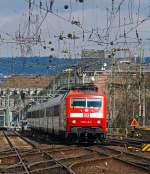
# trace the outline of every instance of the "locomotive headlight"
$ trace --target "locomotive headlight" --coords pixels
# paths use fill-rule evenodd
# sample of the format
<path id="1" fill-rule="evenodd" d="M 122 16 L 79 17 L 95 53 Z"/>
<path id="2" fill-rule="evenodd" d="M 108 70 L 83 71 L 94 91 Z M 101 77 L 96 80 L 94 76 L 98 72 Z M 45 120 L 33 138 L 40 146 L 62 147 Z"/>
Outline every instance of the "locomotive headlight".
<path id="1" fill-rule="evenodd" d="M 76 122 L 76 120 L 72 120 L 72 123 L 75 124 Z"/>
<path id="2" fill-rule="evenodd" d="M 99 120 L 98 119 L 97 124 L 100 124 L 102 122 Z"/>

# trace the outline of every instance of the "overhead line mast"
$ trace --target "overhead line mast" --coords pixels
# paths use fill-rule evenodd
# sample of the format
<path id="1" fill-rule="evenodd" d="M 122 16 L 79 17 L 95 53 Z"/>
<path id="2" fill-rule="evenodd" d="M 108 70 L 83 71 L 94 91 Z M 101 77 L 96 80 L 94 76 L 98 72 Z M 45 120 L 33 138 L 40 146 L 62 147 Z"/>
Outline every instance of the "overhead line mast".
<path id="1" fill-rule="evenodd" d="M 31 28 L 30 29 L 31 25 L 31 6 L 32 0 L 29 0 L 29 7 L 28 20 L 28 36 L 30 36 Z"/>

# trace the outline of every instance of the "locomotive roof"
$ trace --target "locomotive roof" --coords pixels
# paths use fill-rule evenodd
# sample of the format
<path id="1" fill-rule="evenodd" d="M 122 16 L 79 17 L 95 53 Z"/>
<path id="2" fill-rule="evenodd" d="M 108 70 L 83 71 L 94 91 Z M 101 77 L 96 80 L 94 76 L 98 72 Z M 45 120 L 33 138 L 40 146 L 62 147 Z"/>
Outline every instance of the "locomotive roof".
<path id="1" fill-rule="evenodd" d="M 30 112 L 44 109 L 48 107 L 51 107 L 61 103 L 61 102 L 65 95 L 63 94 L 62 94 L 58 96 L 49 100 L 46 102 L 41 103 L 36 105 L 30 106 L 32 107 L 28 109 L 28 112 Z"/>

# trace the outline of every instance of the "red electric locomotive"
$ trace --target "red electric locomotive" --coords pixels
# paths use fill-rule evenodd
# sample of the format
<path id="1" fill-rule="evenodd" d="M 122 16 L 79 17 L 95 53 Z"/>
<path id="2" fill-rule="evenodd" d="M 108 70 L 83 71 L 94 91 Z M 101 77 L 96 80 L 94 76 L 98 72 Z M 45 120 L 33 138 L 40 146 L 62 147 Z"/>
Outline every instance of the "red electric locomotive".
<path id="1" fill-rule="evenodd" d="M 106 133 L 106 98 L 105 96 L 98 93 L 84 93 L 84 91 L 70 91 L 66 98 L 66 131 L 70 140 L 70 141 L 75 140 L 83 141 L 87 142 L 91 141 L 92 142 L 97 139 L 98 140 L 102 141 L 105 137 Z"/>
<path id="2" fill-rule="evenodd" d="M 105 95 L 100 95 L 97 91 L 89 89 L 84 89 L 76 88 L 71 90 L 66 94 L 61 94 L 58 96 L 49 100 L 47 102 L 32 106 L 27 113 L 27 118 L 34 132 L 38 130 L 38 132 L 40 131 L 58 136 L 62 138 L 63 136 L 69 142 L 93 142 L 97 140 L 101 141 L 105 139 L 106 133 L 106 99 Z"/>

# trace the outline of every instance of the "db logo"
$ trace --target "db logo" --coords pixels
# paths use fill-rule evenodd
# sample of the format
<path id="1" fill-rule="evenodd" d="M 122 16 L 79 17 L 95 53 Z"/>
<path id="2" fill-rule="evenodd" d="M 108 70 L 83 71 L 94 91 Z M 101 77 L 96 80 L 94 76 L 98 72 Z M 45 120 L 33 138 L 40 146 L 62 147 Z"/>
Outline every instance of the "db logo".
<path id="1" fill-rule="evenodd" d="M 90 110 L 86 109 L 85 108 L 85 112 L 88 112 Z"/>
<path id="2" fill-rule="evenodd" d="M 89 118 L 90 116 L 90 114 L 88 113 L 84 113 L 84 117 Z"/>

